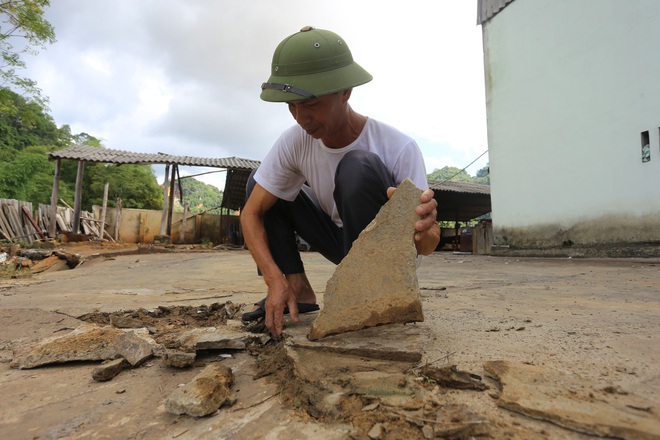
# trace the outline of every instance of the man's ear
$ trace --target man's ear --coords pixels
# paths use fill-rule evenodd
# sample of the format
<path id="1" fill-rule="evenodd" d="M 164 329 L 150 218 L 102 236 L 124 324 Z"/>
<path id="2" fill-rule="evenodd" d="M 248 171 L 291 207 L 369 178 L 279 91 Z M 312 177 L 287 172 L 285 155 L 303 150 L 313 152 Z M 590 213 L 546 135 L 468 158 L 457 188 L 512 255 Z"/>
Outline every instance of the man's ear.
<path id="1" fill-rule="evenodd" d="M 350 97 L 352 92 L 352 88 L 348 89 L 347 89 L 340 92 L 343 100 L 345 103 Z"/>

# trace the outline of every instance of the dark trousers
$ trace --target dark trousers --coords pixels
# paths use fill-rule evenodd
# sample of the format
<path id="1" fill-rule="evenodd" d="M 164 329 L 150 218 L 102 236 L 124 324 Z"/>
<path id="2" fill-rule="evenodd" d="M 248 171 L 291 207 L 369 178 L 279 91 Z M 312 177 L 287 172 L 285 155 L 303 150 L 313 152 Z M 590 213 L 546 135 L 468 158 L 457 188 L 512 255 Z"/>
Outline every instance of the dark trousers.
<path id="1" fill-rule="evenodd" d="M 344 156 L 338 165 L 335 176 L 335 187 L 333 195 L 344 227 L 339 227 L 331 220 L 330 216 L 317 207 L 307 194 L 311 190 L 306 184 L 292 203 L 281 199 L 265 214 L 264 221 L 270 252 L 281 271 L 285 274 L 304 273 L 304 268 L 296 241 L 296 234 L 329 260 L 337 265 L 344 258 L 362 230 L 373 220 L 380 209 L 388 201 L 386 192 L 388 187 L 394 186 L 394 182 L 381 159 L 373 153 L 362 151 L 351 151 Z M 251 194 L 255 184 L 254 170 L 247 183 L 247 197 Z"/>

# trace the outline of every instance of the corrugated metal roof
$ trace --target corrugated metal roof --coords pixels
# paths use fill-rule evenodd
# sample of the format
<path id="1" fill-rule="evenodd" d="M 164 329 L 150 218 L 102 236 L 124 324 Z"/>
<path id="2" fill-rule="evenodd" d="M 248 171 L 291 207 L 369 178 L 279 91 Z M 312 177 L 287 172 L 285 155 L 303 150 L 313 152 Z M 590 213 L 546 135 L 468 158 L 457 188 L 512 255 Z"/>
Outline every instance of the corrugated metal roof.
<path id="1" fill-rule="evenodd" d="M 435 191 L 446 191 L 462 193 L 479 194 L 490 194 L 490 187 L 491 186 L 471 183 L 448 181 L 440 181 L 428 180 L 429 188 Z"/>
<path id="2" fill-rule="evenodd" d="M 178 156 L 161 153 L 138 153 L 120 150 L 101 148 L 84 145 L 75 145 L 65 149 L 54 151 L 49 153 L 50 159 L 67 159 L 92 162 L 96 162 L 120 164 L 175 164 L 189 166 L 195 166 L 251 170 L 257 168 L 261 162 L 258 161 L 234 157 L 224 158 L 208 158 L 185 156 Z"/>
<path id="3" fill-rule="evenodd" d="M 429 181 L 429 187 L 434 190 L 434 198 L 438 201 L 437 214 L 437 220 L 444 221 L 467 221 L 491 212 L 491 207 L 490 186 L 462 182 L 440 181 Z"/>
<path id="4" fill-rule="evenodd" d="M 515 0 L 478 0 L 477 23 L 479 25 L 490 20 L 494 16 L 506 7 L 510 3 Z"/>

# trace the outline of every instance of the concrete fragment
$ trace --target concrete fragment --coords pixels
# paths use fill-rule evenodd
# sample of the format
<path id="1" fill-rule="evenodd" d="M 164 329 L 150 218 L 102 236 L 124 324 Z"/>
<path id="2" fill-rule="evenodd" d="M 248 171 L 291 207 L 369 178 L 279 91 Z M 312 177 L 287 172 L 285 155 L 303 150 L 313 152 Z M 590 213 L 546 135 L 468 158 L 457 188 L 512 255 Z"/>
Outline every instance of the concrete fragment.
<path id="1" fill-rule="evenodd" d="M 367 328 L 347 333 L 328 336 L 318 341 L 309 341 L 306 337 L 306 326 L 302 325 L 288 328 L 286 333 L 288 337 L 285 343 L 292 346 L 342 355 L 357 356 L 376 359 L 415 363 L 421 361 L 424 349 L 432 335 L 431 331 L 427 326 L 422 324 L 418 325 L 390 324 L 377 327 Z M 314 318 L 308 315 L 302 315 L 300 319 L 302 324 Z"/>
<path id="2" fill-rule="evenodd" d="M 377 440 L 382 438 L 383 430 L 383 425 L 380 423 L 376 423 L 371 429 L 368 433 L 368 437 L 373 440 Z"/>
<path id="3" fill-rule="evenodd" d="M 338 266 L 326 287 L 324 297 L 324 306 L 314 323 L 308 336 L 310 340 L 317 340 L 326 336 L 385 324 L 423 321 L 423 316 L 416 270 L 416 249 L 414 243 L 414 227 L 419 218 L 414 209 L 420 204 L 421 191 L 407 178 L 397 189 L 391 198 L 381 209 L 374 220 L 362 231 L 349 253 Z"/>
<path id="4" fill-rule="evenodd" d="M 167 350 L 164 354 L 163 358 L 165 365 L 175 368 L 185 368 L 191 366 L 194 362 L 196 358 L 196 352 L 185 352 L 173 350 Z"/>
<path id="5" fill-rule="evenodd" d="M 488 420 L 482 416 L 472 411 L 468 406 L 460 404 L 447 404 L 440 407 L 437 412 L 433 430 L 435 437 L 446 438 L 458 438 L 463 439 L 472 438 L 488 434 L 490 430 L 490 425 Z"/>
<path id="6" fill-rule="evenodd" d="M 496 404 L 506 409 L 583 433 L 604 437 L 635 439 L 660 439 L 660 421 L 654 411 L 646 411 L 654 404 L 631 394 L 612 394 L 576 374 L 558 371 L 548 367 L 503 361 L 493 361 L 484 363 L 484 368 L 487 374 L 499 382 L 503 389 Z"/>
<path id="7" fill-rule="evenodd" d="M 482 391 L 488 389 L 487 385 L 481 381 L 481 377 L 475 374 L 465 371 L 458 370 L 455 365 L 439 367 L 431 365 L 424 365 L 419 370 L 419 375 L 438 384 L 443 387 L 458 389 L 472 389 Z"/>
<path id="8" fill-rule="evenodd" d="M 112 341 L 120 335 L 123 331 L 106 327 L 101 328 L 93 325 L 83 324 L 71 332 L 61 335 L 50 337 L 33 344 L 16 348 L 13 353 L 14 357 L 11 365 L 13 368 L 28 369 L 50 364 L 77 361 L 92 361 L 114 359 L 119 355 Z"/>
<path id="9" fill-rule="evenodd" d="M 41 260 L 36 263 L 31 267 L 31 271 L 33 274 L 37 273 L 54 271 L 65 270 L 69 269 L 67 265 L 66 260 L 61 259 L 57 256 L 51 255 Z"/>
<path id="10" fill-rule="evenodd" d="M 148 332 L 144 329 L 136 330 L 128 332 L 110 327 L 99 327 L 95 325 L 85 323 L 68 333 L 46 338 L 33 344 L 17 347 L 13 352 L 12 368 L 27 369 L 34 368 L 50 364 L 80 361 L 88 361 L 109 360 L 124 357 L 132 366 L 137 366 L 154 355 L 154 348 L 159 346 L 154 340 L 148 337 Z"/>
<path id="11" fill-rule="evenodd" d="M 215 363 L 208 366 L 190 382 L 174 391 L 168 398 L 166 402 L 166 409 L 171 413 L 179 415 L 184 414 L 196 417 L 201 417 L 213 413 L 230 400 L 230 388 L 234 379 L 231 369 L 219 363 Z"/>
<path id="12" fill-rule="evenodd" d="M 122 316 L 110 315 L 110 323 L 113 327 L 120 328 L 140 328 L 145 327 L 144 323 L 140 319 L 129 316 Z"/>
<path id="13" fill-rule="evenodd" d="M 425 439 L 429 440 L 434 438 L 435 437 L 435 433 L 434 432 L 433 427 L 432 427 L 428 425 L 424 425 L 422 428 L 422 433 Z"/>
<path id="14" fill-rule="evenodd" d="M 93 380 L 98 381 L 106 381 L 110 380 L 119 374 L 123 369 L 126 361 L 122 358 L 121 358 L 105 362 L 101 365 L 92 371 L 92 376 Z"/>
<path id="15" fill-rule="evenodd" d="M 135 367 L 139 366 L 154 355 L 152 344 L 138 335 L 133 331 L 123 332 L 113 339 L 113 343 L 116 348 L 118 354 L 122 356 L 130 364 Z"/>
<path id="16" fill-rule="evenodd" d="M 186 351 L 207 350 L 214 349 L 218 350 L 223 349 L 236 349 L 240 350 L 245 349 L 249 341 L 255 336 L 247 332 L 235 330 L 228 328 L 206 327 L 208 328 L 198 328 L 182 332 L 179 338 L 179 342 L 182 350 Z"/>

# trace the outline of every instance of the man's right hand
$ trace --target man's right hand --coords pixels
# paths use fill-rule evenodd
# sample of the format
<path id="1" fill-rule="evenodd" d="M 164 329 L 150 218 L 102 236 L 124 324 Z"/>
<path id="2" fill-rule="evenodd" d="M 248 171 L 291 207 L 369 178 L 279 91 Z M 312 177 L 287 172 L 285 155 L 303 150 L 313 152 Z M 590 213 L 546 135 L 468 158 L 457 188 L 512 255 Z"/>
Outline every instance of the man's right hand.
<path id="1" fill-rule="evenodd" d="M 291 318 L 294 322 L 298 322 L 298 312 L 296 296 L 292 287 L 287 281 L 285 277 L 281 276 L 276 279 L 267 280 L 268 289 L 268 293 L 265 304 L 265 323 L 271 334 L 274 339 L 279 340 L 283 330 L 284 310 L 288 307 Z"/>

